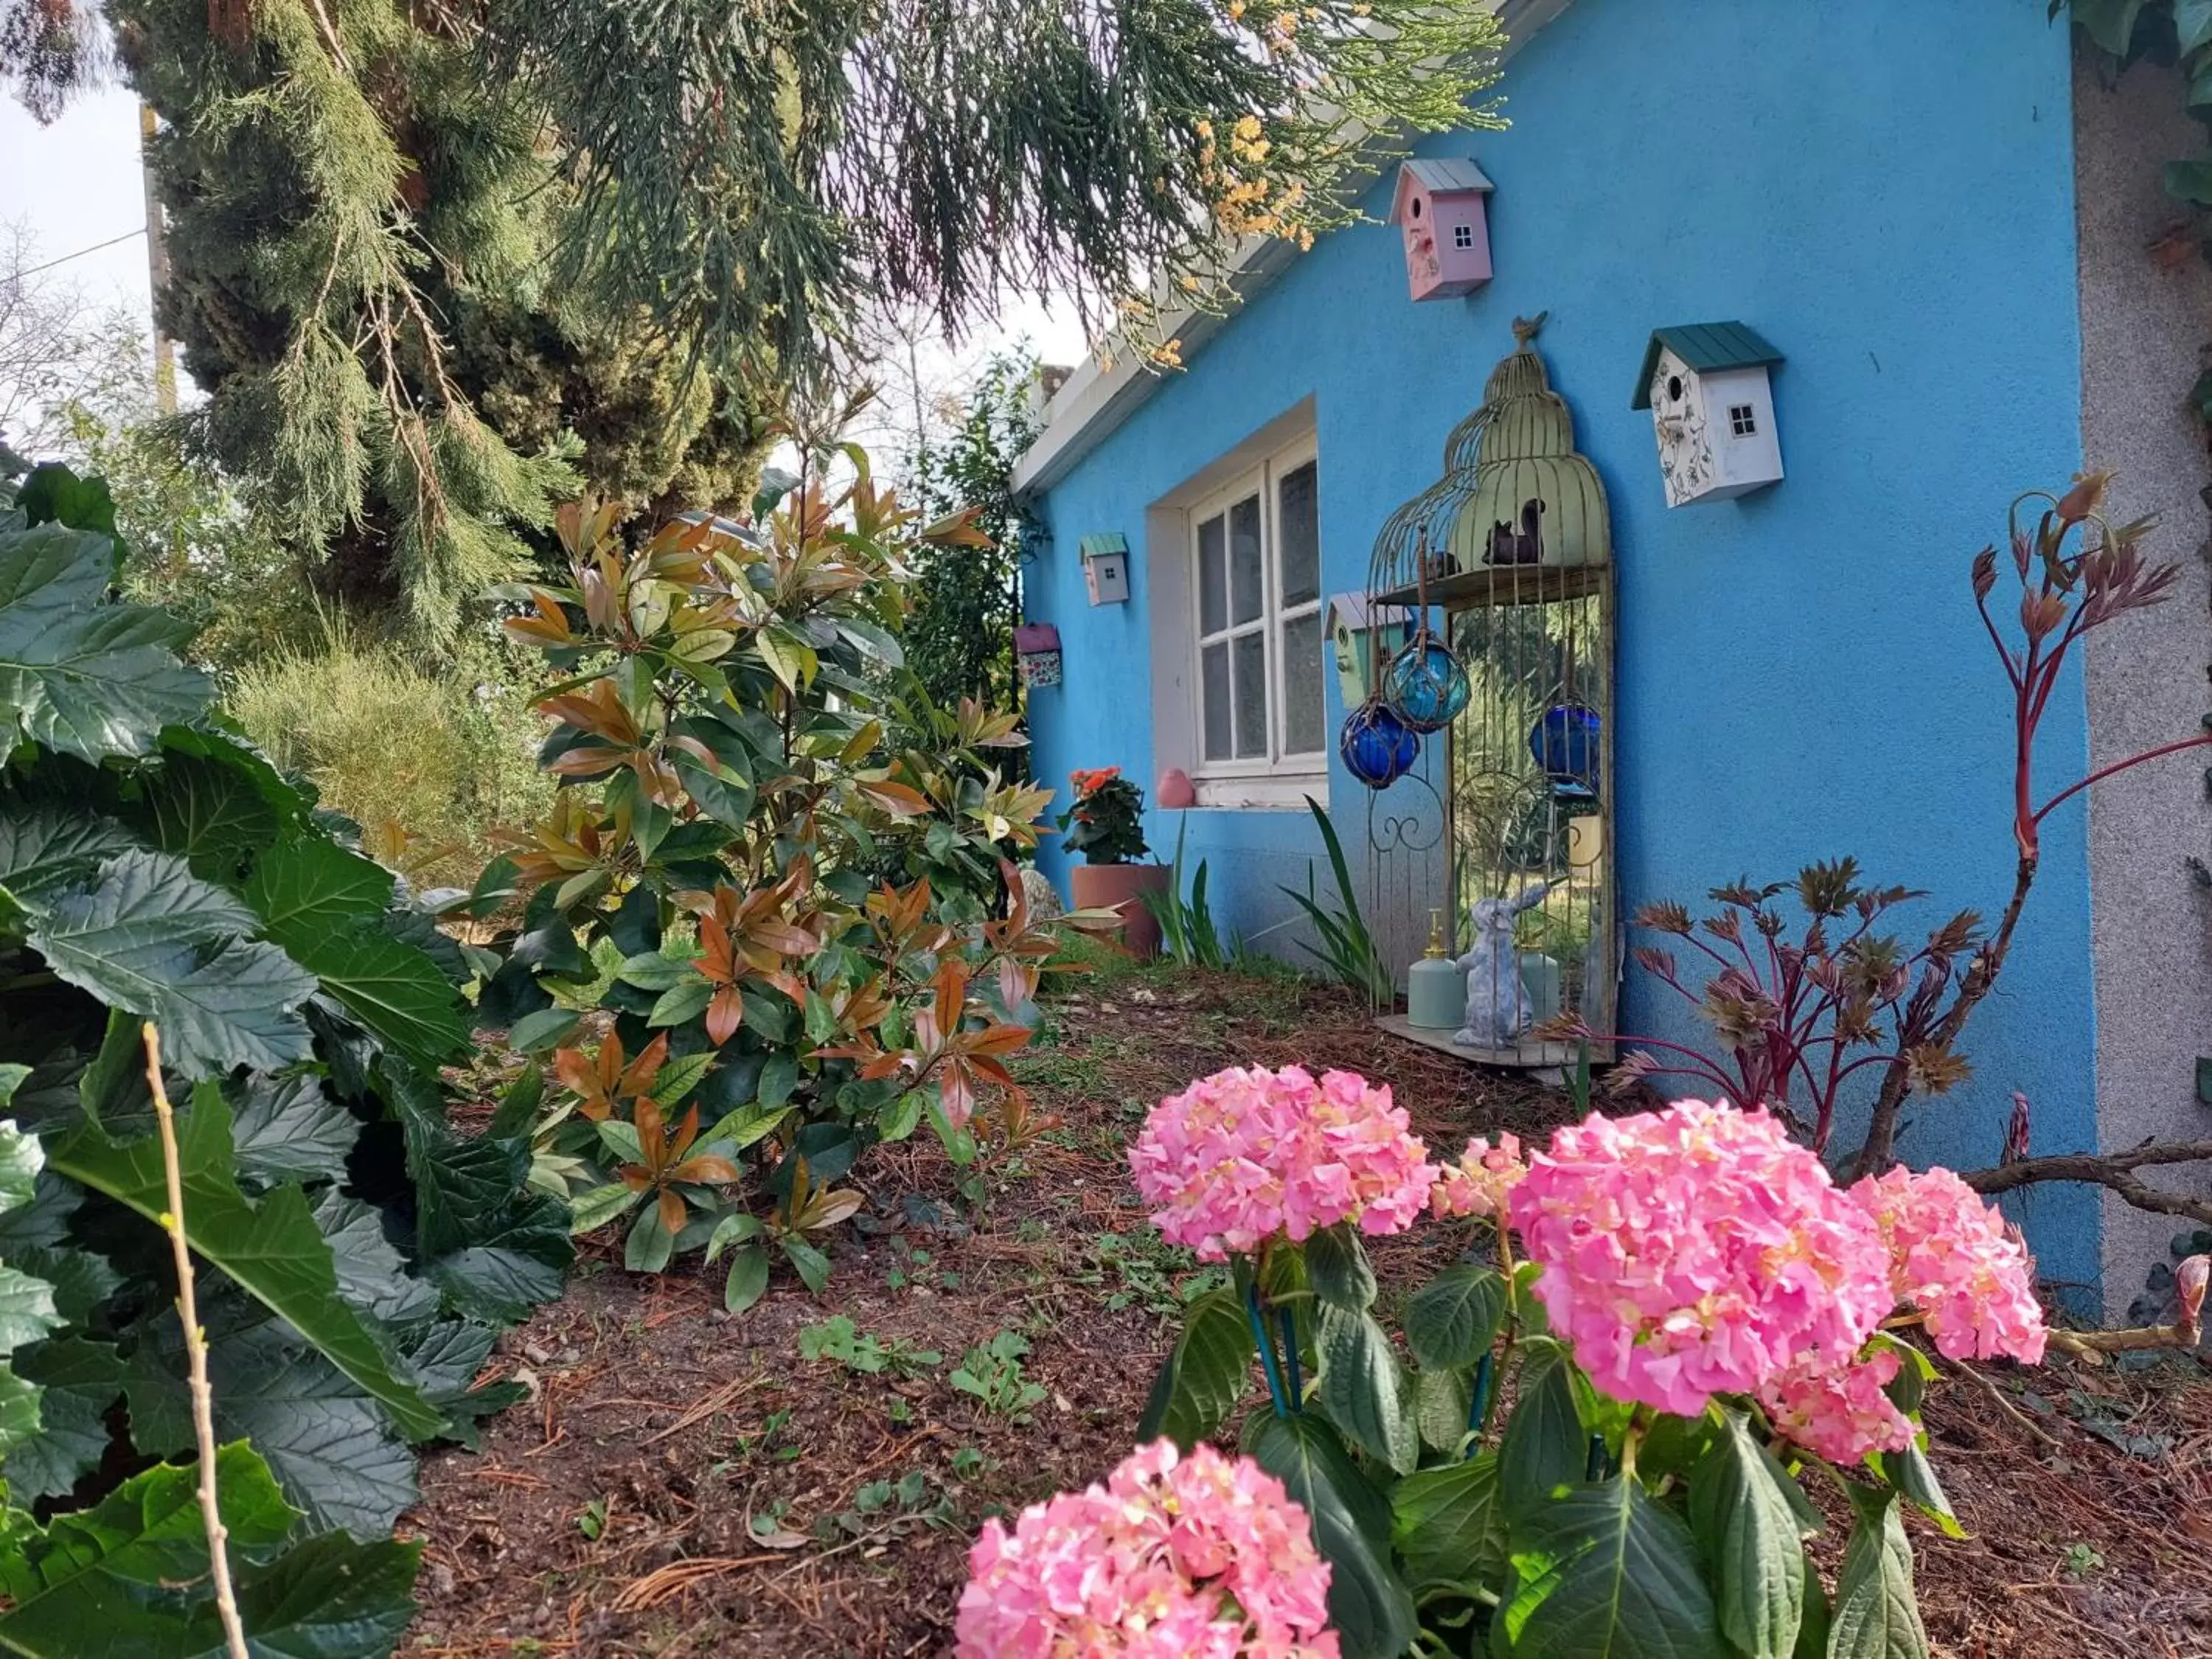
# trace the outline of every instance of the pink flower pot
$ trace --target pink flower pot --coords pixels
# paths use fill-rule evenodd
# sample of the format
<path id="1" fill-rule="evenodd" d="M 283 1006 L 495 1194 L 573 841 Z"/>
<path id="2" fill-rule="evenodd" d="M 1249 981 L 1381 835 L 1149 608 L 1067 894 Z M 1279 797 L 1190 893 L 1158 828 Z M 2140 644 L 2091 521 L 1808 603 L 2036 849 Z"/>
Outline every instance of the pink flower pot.
<path id="1" fill-rule="evenodd" d="M 1123 945 L 1133 956 L 1147 958 L 1159 954 L 1162 933 L 1157 919 L 1143 901 L 1142 894 L 1166 892 L 1171 871 L 1165 865 L 1131 864 L 1079 864 L 1070 869 L 1071 895 L 1074 908 L 1084 909 L 1115 909 L 1122 918 L 1121 934 Z"/>

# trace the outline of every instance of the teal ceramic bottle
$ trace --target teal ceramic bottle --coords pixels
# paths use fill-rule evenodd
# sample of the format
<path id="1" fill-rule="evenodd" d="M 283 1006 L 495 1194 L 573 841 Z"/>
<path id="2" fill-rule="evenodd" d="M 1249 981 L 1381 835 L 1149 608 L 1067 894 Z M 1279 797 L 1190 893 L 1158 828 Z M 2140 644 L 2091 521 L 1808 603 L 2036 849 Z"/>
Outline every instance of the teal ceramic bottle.
<path id="1" fill-rule="evenodd" d="M 1448 954 L 1444 942 L 1440 911 L 1432 910 L 1430 941 L 1423 958 L 1413 963 L 1408 972 L 1408 1023 L 1416 1028 L 1451 1031 L 1465 1024 L 1466 998 L 1462 977 Z"/>

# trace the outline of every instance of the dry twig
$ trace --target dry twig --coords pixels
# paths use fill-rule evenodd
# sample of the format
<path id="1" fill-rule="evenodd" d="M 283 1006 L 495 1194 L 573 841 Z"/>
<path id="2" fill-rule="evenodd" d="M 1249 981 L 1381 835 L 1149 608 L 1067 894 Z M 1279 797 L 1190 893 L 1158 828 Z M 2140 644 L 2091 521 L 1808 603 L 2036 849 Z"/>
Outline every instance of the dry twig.
<path id="1" fill-rule="evenodd" d="M 154 1024 L 148 1022 L 142 1026 L 148 1081 L 155 1110 L 167 1182 L 167 1209 L 160 1219 L 171 1241 L 179 1288 L 177 1302 L 188 1360 L 191 1402 L 198 1450 L 198 1494 L 210 1557 L 215 1601 L 231 1659 L 251 1659 L 232 1583 L 227 1553 L 227 1529 L 221 1516 L 216 1469 L 216 1448 L 204 1333 L 197 1317 L 194 1279 L 185 1226 L 180 1159 L 172 1109 L 161 1075 L 159 1037 Z"/>

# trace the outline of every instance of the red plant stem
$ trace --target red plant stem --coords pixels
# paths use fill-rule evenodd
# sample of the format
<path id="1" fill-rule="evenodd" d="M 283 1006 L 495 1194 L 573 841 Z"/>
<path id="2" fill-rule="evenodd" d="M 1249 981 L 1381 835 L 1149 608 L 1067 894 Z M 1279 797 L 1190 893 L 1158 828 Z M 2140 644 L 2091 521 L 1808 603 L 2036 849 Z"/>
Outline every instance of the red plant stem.
<path id="1" fill-rule="evenodd" d="M 2087 775 L 2052 798 L 2033 813 L 2030 822 L 2037 823 L 2064 801 L 2104 779 L 2154 759 L 2195 748 L 2212 746 L 2212 732 L 2153 748 L 2119 760 Z"/>

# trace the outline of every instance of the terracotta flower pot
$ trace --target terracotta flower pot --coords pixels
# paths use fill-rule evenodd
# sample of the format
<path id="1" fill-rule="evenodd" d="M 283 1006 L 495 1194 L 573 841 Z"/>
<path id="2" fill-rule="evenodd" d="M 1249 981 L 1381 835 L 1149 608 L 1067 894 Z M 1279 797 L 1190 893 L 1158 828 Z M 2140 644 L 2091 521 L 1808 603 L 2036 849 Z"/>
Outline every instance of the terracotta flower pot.
<path id="1" fill-rule="evenodd" d="M 1161 864 L 1079 864 L 1070 868 L 1071 896 L 1076 908 L 1113 908 L 1123 918 L 1121 933 L 1124 946 L 1134 956 L 1148 958 L 1159 953 L 1162 933 L 1157 919 L 1143 902 L 1142 894 L 1166 892 L 1171 871 Z"/>

